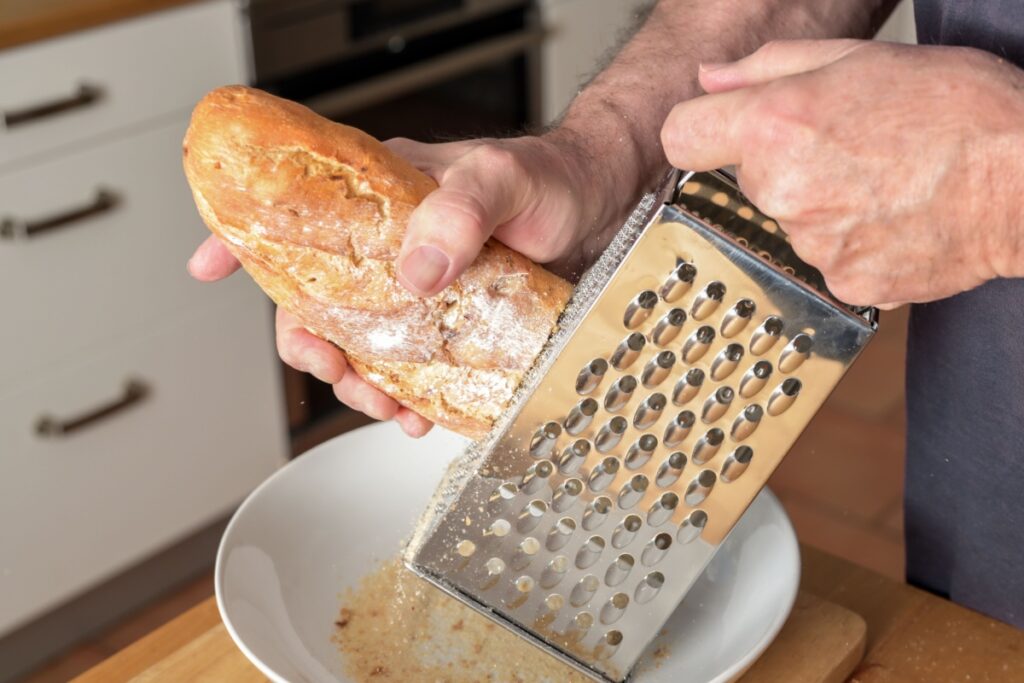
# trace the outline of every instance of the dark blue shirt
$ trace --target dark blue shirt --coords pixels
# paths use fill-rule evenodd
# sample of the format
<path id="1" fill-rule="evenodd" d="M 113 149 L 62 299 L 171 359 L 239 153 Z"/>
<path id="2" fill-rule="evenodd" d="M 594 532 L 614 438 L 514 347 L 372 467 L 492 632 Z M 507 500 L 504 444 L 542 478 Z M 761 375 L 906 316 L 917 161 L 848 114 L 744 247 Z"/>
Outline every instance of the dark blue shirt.
<path id="1" fill-rule="evenodd" d="M 907 378 L 908 433 L 906 501 L 907 576 L 910 582 L 1019 627 L 1024 627 L 1024 280 L 1003 279 L 942 301 L 914 306 L 910 321 Z M 916 0 L 916 16 L 920 43 L 967 46 L 989 51 L 1024 66 L 1024 0 Z M 963 226 L 969 231 L 986 229 L 980 226 Z"/>

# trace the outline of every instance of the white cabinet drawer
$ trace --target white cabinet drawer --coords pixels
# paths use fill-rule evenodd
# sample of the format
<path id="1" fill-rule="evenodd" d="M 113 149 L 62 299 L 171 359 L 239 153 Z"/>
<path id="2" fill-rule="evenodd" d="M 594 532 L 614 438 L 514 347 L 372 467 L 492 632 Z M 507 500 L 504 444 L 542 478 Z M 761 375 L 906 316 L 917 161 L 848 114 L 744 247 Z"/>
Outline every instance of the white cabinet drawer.
<path id="1" fill-rule="evenodd" d="M 183 120 L 15 172 L 0 175 L 0 227 L 5 220 L 14 238 L 0 236 L 0 296 L 4 303 L 4 324 L 0 325 L 0 386 L 35 373 L 63 355 L 83 352 L 90 347 L 148 327 L 157 320 L 224 292 L 222 285 L 202 286 L 187 275 L 185 264 L 192 251 L 208 233 L 196 211 L 181 166 L 181 140 L 187 123 Z M 40 225 L 93 207 L 101 190 L 116 196 L 116 205 L 27 236 L 23 232 L 26 226 Z"/>
<path id="2" fill-rule="evenodd" d="M 271 335 L 270 307 L 251 289 L 231 304 L 166 323 L 152 335 L 121 346 L 36 383 L 30 390 L 0 399 L 0 635 L 224 513 L 283 462 L 286 447 L 283 409 Z M 70 423 L 118 397 L 128 377 L 146 383 L 150 393 L 140 401 L 61 436 L 39 436 L 35 430 L 40 417 L 49 416 L 53 424 Z"/>
<path id="3" fill-rule="evenodd" d="M 189 5 L 38 43 L 0 53 L 0 167 L 27 156 L 51 150 L 168 113 L 189 110 L 207 90 L 223 84 L 241 82 L 245 77 L 237 7 L 228 0 Z"/>

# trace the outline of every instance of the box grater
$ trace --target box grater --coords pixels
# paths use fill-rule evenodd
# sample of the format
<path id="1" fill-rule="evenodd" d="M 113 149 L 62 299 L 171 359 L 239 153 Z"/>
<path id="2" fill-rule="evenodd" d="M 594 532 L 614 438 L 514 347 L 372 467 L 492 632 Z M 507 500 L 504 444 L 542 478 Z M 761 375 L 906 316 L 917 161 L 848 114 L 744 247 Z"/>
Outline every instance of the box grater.
<path id="1" fill-rule="evenodd" d="M 674 173 L 658 193 L 646 196 L 600 260 L 584 276 L 552 339 L 524 382 L 509 414 L 453 467 L 406 550 L 406 562 L 413 571 L 553 655 L 598 680 L 623 681 L 822 403 L 876 330 L 876 310 L 847 306 L 829 294 L 821 274 L 798 259 L 778 225 L 750 204 L 726 172 Z"/>

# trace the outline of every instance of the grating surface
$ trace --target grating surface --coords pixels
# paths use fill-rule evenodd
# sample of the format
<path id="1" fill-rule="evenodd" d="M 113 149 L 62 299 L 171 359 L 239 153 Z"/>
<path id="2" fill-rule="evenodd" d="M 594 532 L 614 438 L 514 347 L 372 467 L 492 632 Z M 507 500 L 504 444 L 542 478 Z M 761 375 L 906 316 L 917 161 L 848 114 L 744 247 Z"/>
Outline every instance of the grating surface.
<path id="1" fill-rule="evenodd" d="M 589 673 L 622 681 L 803 429 L 874 331 L 870 318 L 831 299 L 818 276 L 782 247 L 786 240 L 775 224 L 752 209 L 726 180 L 716 174 L 691 174 L 679 181 L 673 203 L 660 206 L 588 308 L 513 419 L 506 424 L 450 506 L 434 522 L 410 558 L 410 566 L 444 588 Z"/>

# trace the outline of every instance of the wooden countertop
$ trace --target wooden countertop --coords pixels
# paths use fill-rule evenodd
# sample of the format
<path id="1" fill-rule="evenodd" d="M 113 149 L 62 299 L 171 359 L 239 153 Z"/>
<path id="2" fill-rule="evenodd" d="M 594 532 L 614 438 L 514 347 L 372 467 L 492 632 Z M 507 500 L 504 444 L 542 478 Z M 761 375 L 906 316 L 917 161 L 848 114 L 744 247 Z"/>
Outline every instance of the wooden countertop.
<path id="1" fill-rule="evenodd" d="M 0 5 L 0 50 L 68 33 L 191 2 L 197 0 L 1 0 Z"/>
<path id="2" fill-rule="evenodd" d="M 1024 632 L 811 548 L 803 547 L 802 593 L 787 626 L 741 683 L 773 683 L 794 682 L 791 668 L 795 662 L 805 665 L 809 653 L 835 649 L 836 644 L 822 641 L 820 634 L 806 632 L 807 615 L 832 602 L 861 615 L 867 623 L 866 655 L 849 678 L 850 683 L 919 683 L 1024 681 Z M 234 645 L 220 620 L 215 601 L 211 598 L 145 637 L 76 679 L 76 683 L 111 683 L 137 678 L 150 682 L 205 681 L 240 683 L 266 680 Z M 800 681 L 840 682 L 853 667 L 853 662 L 833 662 L 811 679 L 801 676 Z"/>

